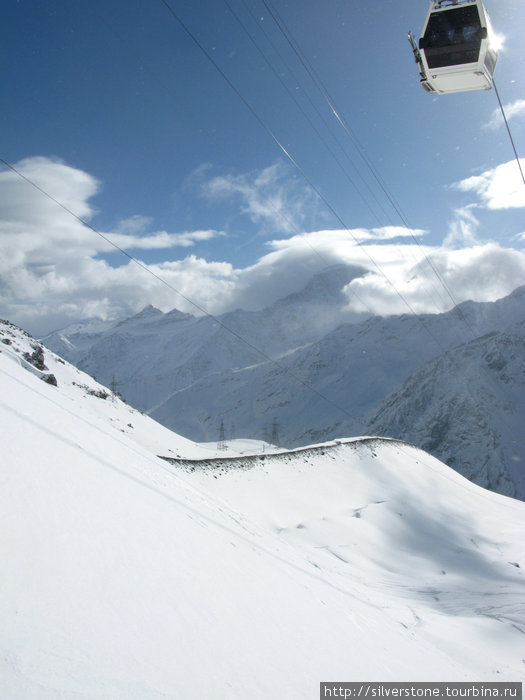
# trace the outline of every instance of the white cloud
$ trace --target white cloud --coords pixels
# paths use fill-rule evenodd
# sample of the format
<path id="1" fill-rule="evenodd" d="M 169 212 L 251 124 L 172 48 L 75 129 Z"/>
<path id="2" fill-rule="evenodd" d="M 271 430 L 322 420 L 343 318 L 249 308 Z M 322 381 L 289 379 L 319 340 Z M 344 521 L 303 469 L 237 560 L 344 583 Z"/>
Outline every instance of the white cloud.
<path id="1" fill-rule="evenodd" d="M 22 160 L 14 167 L 28 182 L 11 170 L 0 171 L 0 232 L 1 260 L 11 267 L 13 255 L 22 264 L 32 265 L 57 263 L 112 250 L 111 244 L 82 222 L 89 222 L 95 212 L 89 201 L 99 190 L 98 182 L 88 174 L 57 161 L 41 157 Z M 153 249 L 191 246 L 195 243 L 225 234 L 212 230 L 193 231 L 180 233 L 169 233 L 165 231 L 147 232 L 151 219 L 138 215 L 121 222 L 117 227 L 117 233 L 101 232 L 108 240 L 124 249 Z M 29 183 L 34 182 L 41 191 Z"/>
<path id="2" fill-rule="evenodd" d="M 52 200 L 11 170 L 0 172 L 0 276 L 30 267 L 34 269 L 77 258 L 94 255 L 100 247 L 100 240 L 90 230 Z M 87 174 L 56 161 L 38 157 L 21 161 L 15 165 L 18 171 L 75 214 L 87 221 L 94 213 L 88 201 L 98 190 L 98 182 Z"/>
<path id="3" fill-rule="evenodd" d="M 89 201 L 98 191 L 99 183 L 91 175 L 67 165 L 59 160 L 42 157 L 35 157 L 21 160 L 14 166 L 19 173 L 58 201 L 77 216 L 89 221 L 94 213 Z M 24 209 L 24 222 L 29 223 L 41 224 L 46 222 L 49 216 L 61 223 L 70 223 L 71 216 L 50 199 L 11 170 L 0 171 L 0 199 L 2 219 L 17 220 L 21 209 Z"/>
<path id="4" fill-rule="evenodd" d="M 474 192 L 480 199 L 482 206 L 495 210 L 525 207 L 525 187 L 516 159 L 502 164 L 477 176 L 473 176 L 452 185 L 457 189 L 464 192 Z M 525 173 L 525 159 L 520 159 L 520 165 Z"/>
<path id="5" fill-rule="evenodd" d="M 516 117 L 525 117 L 525 100 L 519 99 L 514 102 L 504 105 L 504 111 L 508 122 Z M 485 126 L 486 129 L 495 130 L 504 125 L 504 120 L 500 108 L 496 108 L 493 112 L 489 121 Z"/>
<path id="6" fill-rule="evenodd" d="M 409 308 L 419 313 L 433 313 L 450 309 L 453 304 L 449 293 L 457 303 L 467 300 L 481 301 L 492 301 L 504 296 L 525 283 L 525 253 L 512 249 L 505 249 L 493 243 L 455 250 L 444 248 L 427 249 L 427 260 L 422 255 L 418 264 L 407 266 L 399 258 L 386 268 L 388 279 L 371 269 L 370 274 L 354 279 L 346 289 L 350 297 L 350 307 L 356 311 L 366 309 L 380 315 L 400 314 L 409 312 Z M 440 278 L 445 282 L 447 289 L 443 287 L 433 270 L 438 270 Z"/>
<path id="7" fill-rule="evenodd" d="M 457 249 L 430 246 L 381 244 L 357 245 L 348 230 L 314 232 L 271 242 L 272 251 L 255 265 L 241 273 L 234 292 L 242 291 L 242 298 L 255 306 L 254 297 L 262 298 L 267 303 L 306 284 L 311 275 L 332 264 L 343 263 L 353 266 L 357 274 L 346 288 L 349 300 L 348 310 L 385 315 L 415 312 L 437 313 L 450 309 L 452 305 L 449 291 L 457 302 L 472 299 L 478 301 L 491 301 L 506 295 L 525 282 L 525 253 L 493 244 L 473 244 Z M 446 283 L 447 291 L 436 275 L 435 269 Z"/>
<path id="8" fill-rule="evenodd" d="M 0 314 L 37 335 L 86 317 L 114 318 L 135 313 L 150 303 L 166 312 L 174 308 L 199 315 L 192 302 L 214 314 L 239 308 L 258 309 L 303 287 L 313 274 L 339 262 L 353 266 L 355 277 L 347 287 L 349 311 L 385 314 L 409 312 L 401 297 L 416 311 L 437 312 L 450 308 L 451 302 L 424 255 L 430 258 L 458 302 L 470 298 L 481 301 L 499 298 L 525 282 L 525 254 L 521 251 L 476 243 L 474 234 L 476 222 L 469 207 L 461 211 L 466 226 L 473 230 L 459 230 L 449 239 L 457 248 L 425 246 L 425 251 L 408 239 L 403 243 L 397 241 L 413 233 L 419 236 L 425 233 L 392 226 L 379 229 L 321 230 L 278 238 L 268 243 L 268 253 L 251 266 L 236 270 L 231 263 L 207 261 L 195 254 L 180 260 L 148 265 L 149 272 L 126 258 L 117 267 L 98 257 L 109 245 L 76 219 L 11 172 L 0 173 Z M 59 201 L 67 200 L 69 207 L 87 219 L 94 213 L 89 201 L 98 190 L 98 182 L 85 173 L 48 159 L 30 159 L 16 165 Z M 171 234 L 164 231 L 150 232 L 153 221 L 137 215 L 121 222 L 111 236 L 121 247 L 143 249 L 191 245 L 219 234 L 215 231 L 196 231 Z"/>
<path id="9" fill-rule="evenodd" d="M 152 293 L 150 286 L 160 285 L 157 280 L 126 258 L 122 267 L 113 267 L 96 256 L 115 250 L 109 241 L 127 251 L 187 247 L 223 234 L 213 230 L 192 231 L 173 234 L 165 231 L 147 232 L 152 222 L 147 217 L 135 216 L 120 223 L 116 233 L 103 233 L 104 238 L 82 223 L 90 220 L 95 212 L 89 201 L 99 190 L 98 182 L 88 174 L 55 160 L 40 157 L 22 160 L 15 165 L 18 172 L 42 189 L 43 193 L 11 170 L 0 171 L 0 302 L 3 314 L 15 320 L 18 315 L 33 327 L 42 318 L 39 328 L 46 326 L 46 317 L 66 320 L 93 314 L 106 318 L 134 311 L 142 302 L 144 290 L 167 305 L 168 289 L 164 286 Z M 162 274 L 184 286 L 184 276 L 180 270 L 166 269 Z M 205 264 L 207 277 L 215 279 L 217 266 Z M 195 272 L 196 258 L 190 257 L 185 266 Z M 56 203 L 60 203 L 83 220 L 78 219 Z M 201 287 L 205 297 L 206 283 Z"/>

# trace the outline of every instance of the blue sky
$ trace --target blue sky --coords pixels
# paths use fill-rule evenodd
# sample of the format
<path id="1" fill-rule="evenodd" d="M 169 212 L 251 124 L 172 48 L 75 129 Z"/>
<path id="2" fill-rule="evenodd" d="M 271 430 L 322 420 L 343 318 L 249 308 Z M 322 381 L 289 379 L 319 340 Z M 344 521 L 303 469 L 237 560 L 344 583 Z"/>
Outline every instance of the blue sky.
<path id="1" fill-rule="evenodd" d="M 494 90 L 433 97 L 421 90 L 406 33 L 420 31 L 429 5 L 421 0 L 358 2 L 334 0 L 232 0 L 170 1 L 173 9 L 220 68 L 222 76 L 159 0 L 93 3 L 67 0 L 10 1 L 3 10 L 4 35 L 0 50 L 4 107 L 0 116 L 0 157 L 145 264 L 188 298 L 215 313 L 241 306 L 252 308 L 301 286 L 312 272 L 343 260 L 362 266 L 363 274 L 352 283 L 375 313 L 403 312 L 370 261 L 374 260 L 417 310 L 441 310 L 428 291 L 436 285 L 418 263 L 422 250 L 404 228 L 409 225 L 441 271 L 457 298 L 493 299 L 525 281 L 523 244 L 525 196 L 507 134 L 498 120 Z M 0 173 L 0 313 L 38 334 L 92 314 L 107 317 L 135 312 L 147 304 L 193 311 L 190 304 L 112 250 L 91 231 L 4 167 Z M 502 45 L 495 78 L 520 156 L 525 154 L 525 7 L 522 0 L 486 3 Z M 268 7 L 279 16 L 354 137 L 342 130 L 309 74 L 274 21 Z M 288 161 L 276 140 L 286 149 L 298 167 Z"/>

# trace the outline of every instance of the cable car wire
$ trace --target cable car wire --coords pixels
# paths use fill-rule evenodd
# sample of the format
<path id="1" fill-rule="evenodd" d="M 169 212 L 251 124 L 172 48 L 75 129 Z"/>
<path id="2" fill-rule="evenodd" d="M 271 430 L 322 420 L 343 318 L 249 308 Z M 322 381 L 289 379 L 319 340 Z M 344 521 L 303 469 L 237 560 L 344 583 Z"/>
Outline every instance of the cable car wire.
<path id="1" fill-rule="evenodd" d="M 513 150 L 515 157 L 521 176 L 524 186 L 525 184 L 525 176 L 517 151 L 508 122 L 505 112 L 495 81 L 493 79 L 493 84 L 494 88 L 502 115 L 509 137 Z"/>
<path id="2" fill-rule="evenodd" d="M 388 190 L 384 181 L 371 162 L 352 129 L 341 115 L 327 89 L 320 77 L 301 51 L 277 11 L 271 7 L 267 0 L 261 0 L 274 22 L 318 90 L 327 104 L 332 114 L 348 136 L 363 161 L 381 188 L 390 203 L 402 221 L 410 230 L 410 226 L 404 221 L 404 218 L 394 197 Z"/>
<path id="3" fill-rule="evenodd" d="M 442 286 L 446 290 L 447 286 L 436 267 L 415 235 L 414 231 L 401 211 L 400 205 L 396 201 L 393 195 L 389 193 L 386 184 L 366 154 L 355 135 L 340 114 L 322 81 L 309 62 L 300 50 L 284 24 L 277 11 L 272 10 L 268 3 L 263 1 L 264 5 L 286 41 L 291 48 L 324 100 L 328 105 L 330 110 L 344 130 L 368 168 L 372 173 L 390 202 L 403 224 L 409 232 L 411 237 Z M 390 217 L 363 176 L 359 172 L 343 144 L 335 137 L 341 150 L 346 156 L 390 224 L 394 225 Z M 429 280 L 432 287 L 442 306 L 435 304 L 440 312 L 446 304 L 440 293 L 433 283 Z M 302 90 L 327 128 L 329 128 L 327 123 L 310 97 L 307 90 Z M 286 62 L 279 53 L 260 24 L 259 27 L 278 54 L 286 67 L 293 73 Z M 454 307 L 459 304 L 449 289 L 448 295 Z M 343 167 L 331 148 L 328 149 L 338 164 Z M 253 14 L 246 4 L 246 0 L 242 0 L 244 5 L 253 18 Z M 311 121 L 301 108 L 302 112 L 311 124 Z M 413 255 L 416 262 L 421 262 Z M 364 199 L 363 195 L 359 191 L 360 197 Z M 268 59 L 264 56 L 265 60 L 269 63 Z M 377 220 L 377 214 L 373 213 Z M 324 144 L 326 141 L 321 137 Z M 347 174 L 346 169 L 342 169 Z"/>

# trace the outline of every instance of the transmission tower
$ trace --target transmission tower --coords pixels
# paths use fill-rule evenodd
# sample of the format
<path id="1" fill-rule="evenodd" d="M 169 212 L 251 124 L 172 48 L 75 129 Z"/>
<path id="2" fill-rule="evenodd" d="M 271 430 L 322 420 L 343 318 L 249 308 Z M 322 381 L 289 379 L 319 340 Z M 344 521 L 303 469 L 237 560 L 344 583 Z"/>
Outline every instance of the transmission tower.
<path id="1" fill-rule="evenodd" d="M 217 445 L 217 449 L 221 451 L 226 449 L 226 443 L 225 432 L 224 421 L 221 419 L 219 430 L 219 436 Z"/>
<path id="2" fill-rule="evenodd" d="M 119 383 L 114 374 L 113 373 L 112 378 L 110 385 L 110 389 L 112 396 L 112 402 L 114 403 L 117 397 L 120 398 L 120 393 L 119 389 L 120 387 Z"/>
<path id="3" fill-rule="evenodd" d="M 277 446 L 279 446 L 279 442 L 278 427 L 277 419 L 274 417 L 273 423 L 272 427 L 271 440 L 272 445 Z"/>

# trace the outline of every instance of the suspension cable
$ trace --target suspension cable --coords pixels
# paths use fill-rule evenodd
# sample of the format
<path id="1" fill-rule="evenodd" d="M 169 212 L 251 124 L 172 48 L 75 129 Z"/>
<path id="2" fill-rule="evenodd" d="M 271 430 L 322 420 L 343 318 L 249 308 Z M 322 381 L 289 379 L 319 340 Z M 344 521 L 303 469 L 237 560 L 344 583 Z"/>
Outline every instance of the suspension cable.
<path id="1" fill-rule="evenodd" d="M 515 157 L 521 176 L 524 186 L 525 184 L 525 176 L 517 151 L 508 122 L 502 102 L 495 82 L 493 79 L 492 84 L 493 84 L 501 112 L 507 131 Z"/>

